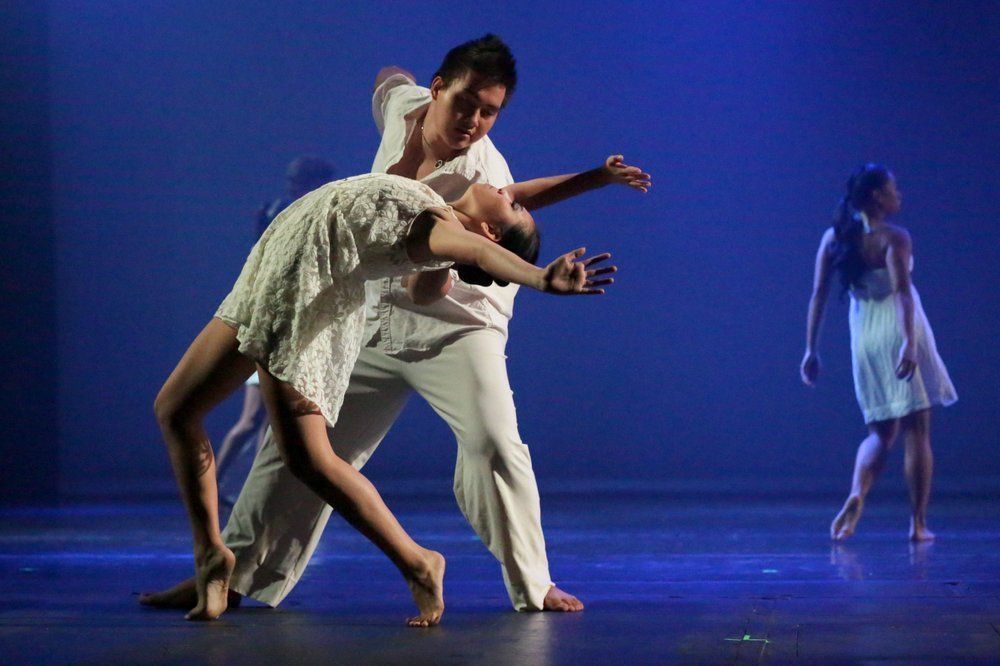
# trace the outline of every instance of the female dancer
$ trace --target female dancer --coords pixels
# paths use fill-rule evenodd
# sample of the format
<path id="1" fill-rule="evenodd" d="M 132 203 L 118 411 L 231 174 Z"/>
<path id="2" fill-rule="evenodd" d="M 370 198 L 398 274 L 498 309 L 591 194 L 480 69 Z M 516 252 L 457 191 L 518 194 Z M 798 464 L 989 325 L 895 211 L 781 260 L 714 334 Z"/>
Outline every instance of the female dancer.
<path id="1" fill-rule="evenodd" d="M 154 408 L 192 525 L 198 604 L 186 617 L 195 620 L 215 619 L 227 609 L 228 582 L 236 560 L 221 538 L 218 523 L 216 473 L 212 449 L 203 427 L 204 414 L 236 389 L 257 368 L 262 392 L 279 447 L 290 469 L 385 553 L 405 577 L 419 612 L 407 622 L 413 627 L 438 624 L 443 610 L 444 557 L 417 545 L 402 528 L 369 481 L 332 452 L 326 429 L 335 422 L 353 364 L 363 342 L 364 280 L 442 268 L 453 262 L 475 265 L 499 278 L 558 294 L 601 294 L 616 267 L 589 268 L 611 256 L 606 254 L 580 260 L 582 248 L 561 256 L 543 270 L 532 265 L 539 247 L 532 217 L 508 193 L 486 185 L 474 185 L 449 207 L 431 188 L 417 181 L 385 174 L 371 174 L 332 182 L 297 200 L 278 216 L 253 249 L 237 281 L 211 321 L 195 339 L 159 393 Z M 549 178 L 510 186 L 524 199 L 554 182 Z M 501 246 L 518 248 L 523 259 Z"/>
<path id="2" fill-rule="evenodd" d="M 803 383 L 814 386 L 821 364 L 816 347 L 833 270 L 838 271 L 843 289 L 852 295 L 849 316 L 855 392 L 869 430 L 857 452 L 850 495 L 830 526 L 831 539 L 844 540 L 854 533 L 866 497 L 900 431 L 905 437 L 905 469 L 911 504 L 910 539 L 918 542 L 935 538 L 925 525 L 933 465 L 930 441 L 930 407 L 937 404 L 950 405 L 958 399 L 935 344 L 934 337 L 910 277 L 913 262 L 911 240 L 905 228 L 887 222 L 887 218 L 899 212 L 902 200 L 893 175 L 885 166 L 867 163 L 851 176 L 831 227 L 823 236 L 816 259 L 814 285 L 807 318 L 807 346 L 800 370 Z"/>

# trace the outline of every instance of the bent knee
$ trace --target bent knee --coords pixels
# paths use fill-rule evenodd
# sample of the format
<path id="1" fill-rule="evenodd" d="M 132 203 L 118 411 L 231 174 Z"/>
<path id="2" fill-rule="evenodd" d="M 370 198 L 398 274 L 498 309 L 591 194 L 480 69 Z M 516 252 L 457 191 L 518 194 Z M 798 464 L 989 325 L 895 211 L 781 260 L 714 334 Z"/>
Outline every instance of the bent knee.
<path id="1" fill-rule="evenodd" d="M 898 437 L 900 428 L 898 421 L 888 421 L 871 424 L 870 429 L 870 437 L 874 437 L 883 448 L 891 449 Z"/>
<path id="2" fill-rule="evenodd" d="M 486 430 L 465 434 L 459 438 L 459 445 L 464 455 L 484 459 L 493 459 L 522 458 L 527 453 L 527 448 L 516 435 Z"/>
<path id="3" fill-rule="evenodd" d="M 186 407 L 182 402 L 175 399 L 168 393 L 161 390 L 154 401 L 153 408 L 154 415 L 162 431 L 176 432 L 185 430 L 199 423 L 201 418 L 192 410 Z"/>

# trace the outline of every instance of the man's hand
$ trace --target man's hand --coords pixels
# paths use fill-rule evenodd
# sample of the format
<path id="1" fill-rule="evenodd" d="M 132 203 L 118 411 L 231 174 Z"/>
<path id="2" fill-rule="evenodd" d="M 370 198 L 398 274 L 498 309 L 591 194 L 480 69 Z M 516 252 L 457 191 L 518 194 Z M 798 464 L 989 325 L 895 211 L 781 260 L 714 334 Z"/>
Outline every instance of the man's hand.
<path id="1" fill-rule="evenodd" d="M 622 155 L 612 155 L 607 158 L 602 169 L 606 184 L 619 184 L 626 185 L 642 192 L 646 193 L 651 186 L 651 176 L 638 167 L 628 165 L 624 163 Z"/>
<path id="2" fill-rule="evenodd" d="M 599 287 L 612 284 L 613 278 L 592 279 L 595 277 L 616 272 L 618 267 L 608 266 L 595 269 L 588 269 L 591 265 L 605 261 L 611 257 L 610 253 L 605 253 L 577 261 L 585 252 L 585 248 L 579 248 L 559 257 L 547 266 L 544 272 L 542 292 L 564 295 L 576 294 L 597 295 L 605 293 L 605 290 Z"/>

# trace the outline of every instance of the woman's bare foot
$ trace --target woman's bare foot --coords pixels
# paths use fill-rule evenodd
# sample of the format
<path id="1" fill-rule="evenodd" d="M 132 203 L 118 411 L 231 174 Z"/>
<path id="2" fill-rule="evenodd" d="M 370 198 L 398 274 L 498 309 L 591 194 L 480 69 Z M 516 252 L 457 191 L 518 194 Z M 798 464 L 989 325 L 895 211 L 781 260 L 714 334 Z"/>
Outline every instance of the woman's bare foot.
<path id="1" fill-rule="evenodd" d="M 194 578 L 189 578 L 166 590 L 158 592 L 139 594 L 139 604 L 159 609 L 176 609 L 189 610 L 194 608 L 197 604 L 197 594 Z M 228 609 L 236 608 L 241 604 L 242 595 L 231 589 L 228 592 Z"/>
<path id="2" fill-rule="evenodd" d="M 928 529 L 923 523 L 919 523 L 911 519 L 911 523 L 909 535 L 910 541 L 916 542 L 931 541 L 935 539 L 935 534 Z"/>
<path id="3" fill-rule="evenodd" d="M 438 552 L 426 550 L 423 569 L 407 579 L 408 585 L 420 615 L 406 619 L 409 627 L 428 627 L 438 625 L 444 612 L 443 583 L 446 562 L 444 557 Z"/>
<path id="4" fill-rule="evenodd" d="M 228 603 L 229 582 L 236 563 L 235 555 L 226 546 L 209 549 L 200 559 L 200 564 L 196 560 L 195 588 L 197 595 L 197 604 L 185 617 L 189 620 L 203 621 L 216 619 L 226 611 Z"/>
<path id="5" fill-rule="evenodd" d="M 830 529 L 831 538 L 836 541 L 844 540 L 853 535 L 857 524 L 861 516 L 863 505 L 861 498 L 856 495 L 851 495 L 846 501 L 843 507 L 832 523 Z"/>
<path id="6" fill-rule="evenodd" d="M 146 606 L 163 609 L 178 609 L 189 610 L 197 606 L 197 595 L 194 578 L 189 578 L 166 590 L 158 592 L 140 594 L 139 603 Z"/>
<path id="7" fill-rule="evenodd" d="M 579 599 L 572 595 L 561 590 L 557 586 L 552 586 L 547 593 L 543 602 L 543 611 L 566 612 L 578 612 L 584 610 L 584 605 Z"/>

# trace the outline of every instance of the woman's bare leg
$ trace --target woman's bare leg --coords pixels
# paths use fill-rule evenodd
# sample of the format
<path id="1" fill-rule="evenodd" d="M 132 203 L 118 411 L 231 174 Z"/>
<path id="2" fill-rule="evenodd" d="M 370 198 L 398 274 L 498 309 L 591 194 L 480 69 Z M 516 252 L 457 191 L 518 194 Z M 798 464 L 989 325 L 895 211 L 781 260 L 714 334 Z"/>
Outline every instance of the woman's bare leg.
<path id="1" fill-rule="evenodd" d="M 842 508 L 831 524 L 830 530 L 831 538 L 838 541 L 846 539 L 852 535 L 861 516 L 865 499 L 875 480 L 883 468 L 888 454 L 896 438 L 899 428 L 899 420 L 892 420 L 869 423 L 869 434 L 861 443 L 857 452 L 850 493 Z"/>
<path id="2" fill-rule="evenodd" d="M 203 427 L 204 414 L 237 389 L 253 370 L 253 362 L 238 352 L 235 330 L 217 319 L 212 319 L 192 343 L 164 385 L 155 401 L 154 410 L 164 438 L 181 494 L 189 515 L 194 545 L 197 604 L 186 618 L 194 620 L 215 619 L 226 610 L 229 579 L 235 564 L 235 557 L 222 541 L 219 527 L 216 473 L 212 448 Z"/>
<path id="3" fill-rule="evenodd" d="M 909 536 L 912 541 L 929 541 L 935 538 L 934 533 L 927 529 L 927 509 L 929 502 L 933 470 L 933 457 L 930 434 L 930 408 L 907 415 L 902 421 L 905 446 L 904 466 L 911 504 L 911 520 Z"/>
<path id="4" fill-rule="evenodd" d="M 289 385 L 275 378 L 263 369 L 258 369 L 262 392 L 279 450 L 290 471 L 307 485 L 385 553 L 400 571 L 408 584 L 419 612 L 418 616 L 408 619 L 408 625 L 423 627 L 437 625 L 444 611 L 443 584 L 445 561 L 441 554 L 421 547 L 405 532 L 370 481 L 350 465 L 335 455 L 328 438 L 325 419 L 316 405 L 306 399 Z"/>

